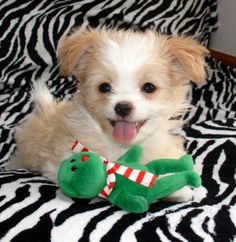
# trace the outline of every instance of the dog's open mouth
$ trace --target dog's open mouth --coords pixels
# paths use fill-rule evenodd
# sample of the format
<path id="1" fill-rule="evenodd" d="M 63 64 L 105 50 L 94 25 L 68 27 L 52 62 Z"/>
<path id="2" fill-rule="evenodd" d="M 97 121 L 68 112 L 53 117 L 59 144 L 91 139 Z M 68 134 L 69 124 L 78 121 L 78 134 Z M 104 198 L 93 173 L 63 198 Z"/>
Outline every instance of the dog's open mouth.
<path id="1" fill-rule="evenodd" d="M 137 122 L 132 122 L 124 120 L 120 120 L 116 121 L 112 120 L 109 120 L 110 123 L 113 127 L 113 137 L 117 142 L 122 143 L 129 143 L 135 138 L 138 133 L 140 129 L 147 121 L 148 120 L 145 120 Z"/>

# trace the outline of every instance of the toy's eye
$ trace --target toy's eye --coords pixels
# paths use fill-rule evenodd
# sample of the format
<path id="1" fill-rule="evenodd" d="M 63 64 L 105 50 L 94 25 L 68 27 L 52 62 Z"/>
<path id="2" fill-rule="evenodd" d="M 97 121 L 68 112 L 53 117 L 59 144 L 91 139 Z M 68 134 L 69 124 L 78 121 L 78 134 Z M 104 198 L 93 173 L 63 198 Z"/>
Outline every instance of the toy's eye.
<path id="1" fill-rule="evenodd" d="M 76 161 L 75 159 L 71 159 L 70 162 L 72 163 Z"/>
<path id="2" fill-rule="evenodd" d="M 88 156 L 86 155 L 85 155 L 81 157 L 81 161 L 84 162 L 86 162 L 88 160 Z"/>
<path id="3" fill-rule="evenodd" d="M 77 170 L 78 169 L 77 166 L 72 166 L 71 171 L 73 172 Z"/>

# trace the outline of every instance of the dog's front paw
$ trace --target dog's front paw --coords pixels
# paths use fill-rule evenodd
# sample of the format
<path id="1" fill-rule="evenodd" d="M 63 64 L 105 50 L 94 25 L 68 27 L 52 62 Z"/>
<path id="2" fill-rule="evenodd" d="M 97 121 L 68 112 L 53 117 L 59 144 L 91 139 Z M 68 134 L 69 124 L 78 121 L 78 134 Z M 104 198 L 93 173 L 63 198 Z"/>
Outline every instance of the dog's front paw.
<path id="1" fill-rule="evenodd" d="M 178 202 L 187 202 L 193 200 L 193 191 L 192 189 L 188 187 L 185 187 L 173 193 L 169 196 L 164 199 L 165 201 Z"/>

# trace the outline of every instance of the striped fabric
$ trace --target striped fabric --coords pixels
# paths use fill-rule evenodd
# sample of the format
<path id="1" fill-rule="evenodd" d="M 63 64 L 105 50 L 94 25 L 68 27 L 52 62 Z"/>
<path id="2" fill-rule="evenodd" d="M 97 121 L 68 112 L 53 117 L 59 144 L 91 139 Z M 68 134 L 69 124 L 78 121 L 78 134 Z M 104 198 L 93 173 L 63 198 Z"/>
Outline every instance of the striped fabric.
<path id="1" fill-rule="evenodd" d="M 106 242 L 201 242 L 235 242 L 236 234 L 236 118 L 236 70 L 209 57 L 208 80 L 202 87 L 193 86 L 189 97 L 192 101 L 193 107 L 185 118 L 190 122 L 181 130 L 175 131 L 186 137 L 186 149 L 194 158 L 196 165 L 202 176 L 203 187 L 195 191 L 195 198 L 193 202 L 179 204 L 161 201 L 152 205 L 147 213 L 140 215 L 129 214 L 101 199 L 85 200 L 74 200 L 63 196 L 56 185 L 39 174 L 20 169 L 11 171 L 0 169 L 0 242 L 36 241 L 71 242 L 101 241 Z M 78 81 L 71 77 L 63 78 L 59 77 L 56 52 L 59 39 L 69 33 L 71 28 L 82 24 L 95 26 L 103 25 L 144 30 L 150 28 L 169 34 L 179 34 L 192 35 L 208 46 L 212 31 L 217 29 L 217 0 L 174 0 L 170 1 L 158 0 L 42 0 L 3 0 L 0 4 L 0 165 L 4 164 L 15 149 L 14 134 L 15 125 L 22 122 L 33 109 L 31 94 L 31 83 L 39 78 L 47 83 L 51 91 L 58 100 L 71 98 L 77 87 Z"/>

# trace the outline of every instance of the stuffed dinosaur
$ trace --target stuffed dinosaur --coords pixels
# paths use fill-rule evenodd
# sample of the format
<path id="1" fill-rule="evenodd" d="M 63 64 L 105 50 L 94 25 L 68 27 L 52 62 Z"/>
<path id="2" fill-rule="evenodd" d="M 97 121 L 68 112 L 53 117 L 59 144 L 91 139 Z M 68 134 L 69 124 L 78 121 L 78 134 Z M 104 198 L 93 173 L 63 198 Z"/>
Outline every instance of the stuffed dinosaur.
<path id="1" fill-rule="evenodd" d="M 142 213 L 146 211 L 151 203 L 169 195 L 185 186 L 199 187 L 201 183 L 201 179 L 198 174 L 193 171 L 193 162 L 191 156 L 185 155 L 178 159 L 161 159 L 152 161 L 146 165 L 139 162 L 142 154 L 142 148 L 137 145 L 133 145 L 123 156 L 119 158 L 117 162 L 111 162 L 103 158 L 92 152 L 85 150 L 74 154 L 68 159 L 62 161 L 58 173 L 58 180 L 61 191 L 66 195 L 73 198 L 91 198 L 98 196 L 105 198 L 113 204 L 129 212 L 138 213 Z M 173 173 L 160 178 L 157 176 L 166 174 Z"/>

